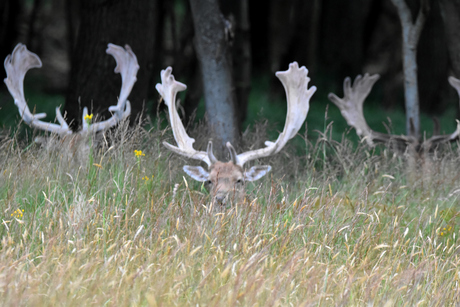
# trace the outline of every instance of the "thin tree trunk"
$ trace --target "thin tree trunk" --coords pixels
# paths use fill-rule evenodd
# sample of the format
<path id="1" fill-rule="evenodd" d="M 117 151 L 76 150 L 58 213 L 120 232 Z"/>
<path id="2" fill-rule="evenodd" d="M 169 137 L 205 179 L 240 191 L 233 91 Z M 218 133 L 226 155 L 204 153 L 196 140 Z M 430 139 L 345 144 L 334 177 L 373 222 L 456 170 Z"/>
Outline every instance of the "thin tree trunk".
<path id="1" fill-rule="evenodd" d="M 33 41 L 35 34 L 35 27 L 37 19 L 38 14 L 41 7 L 41 0 L 35 0 L 33 3 L 33 8 L 30 17 L 28 25 L 28 32 L 27 37 L 26 44 L 31 50 L 36 49 L 34 45 L 33 46 Z"/>
<path id="2" fill-rule="evenodd" d="M 221 8 L 226 17 L 230 19 L 232 30 L 234 32 L 229 35 L 234 36 L 230 38 L 231 42 L 232 64 L 233 80 L 235 88 L 238 123 L 239 128 L 247 116 L 247 108 L 249 95 L 251 87 L 251 69 L 252 63 L 250 26 L 249 15 L 249 5 L 248 0 L 235 0 L 233 1 L 221 1 Z"/>
<path id="3" fill-rule="evenodd" d="M 447 90 L 450 90 L 450 85 L 446 81 L 449 74 L 449 60 L 448 43 L 446 37 L 446 33 L 440 10 L 439 2 L 433 2 L 431 6 L 429 16 L 428 14 L 418 45 L 417 50 L 418 75 L 420 103 L 420 111 L 434 116 L 436 114 L 440 115 L 446 110 L 448 99 L 443 98 Z"/>
<path id="4" fill-rule="evenodd" d="M 200 64 L 203 83 L 204 97 L 210 134 L 214 138 L 216 146 L 221 152 L 227 142 L 235 143 L 239 134 L 235 109 L 235 103 L 231 70 L 231 64 L 227 38 L 225 32 L 226 28 L 224 20 L 219 8 L 217 0 L 190 0 L 195 30 L 195 46 Z"/>
<path id="5" fill-rule="evenodd" d="M 131 117 L 134 118 L 141 111 L 148 96 L 148 90 L 151 85 L 151 78 L 155 45 L 157 44 L 155 37 L 155 11 L 158 1 L 142 0 L 133 1 L 127 0 L 80 0 L 80 25 L 77 39 L 73 54 L 70 81 L 66 101 L 66 109 L 69 119 L 74 120 L 77 124 L 81 124 L 81 111 L 84 106 L 88 106 L 92 113 L 96 113 L 105 117 L 109 117 L 108 107 L 116 104 L 121 86 L 121 75 L 113 73 L 116 64 L 113 58 L 105 53 L 108 43 L 112 43 L 122 46 L 128 44 L 136 55 L 140 68 L 137 75 L 137 80 L 129 97 L 132 108 Z"/>
<path id="6" fill-rule="evenodd" d="M 18 35 L 18 22 L 22 7 L 22 1 L 14 0 L 5 0 L 0 2 L 0 58 L 3 62 L 6 57 L 9 54 L 13 51 L 14 45 Z M 6 73 L 4 69 L 0 69 L 0 80 L 2 80 L 6 77 Z M 3 88 L 6 90 L 6 87 Z"/>
<path id="7" fill-rule="evenodd" d="M 75 35 L 74 18 L 74 14 L 72 8 L 72 0 L 65 0 L 65 13 L 66 19 L 67 33 L 67 37 L 68 49 L 69 59 L 73 58 L 72 57 L 75 43 Z"/>
<path id="8" fill-rule="evenodd" d="M 317 62 L 318 62 L 317 57 L 318 46 L 319 28 L 319 24 L 322 8 L 322 4 L 321 0 L 312 0 L 312 5 L 309 23 L 308 46 L 306 53 L 307 53 L 307 63 L 309 70 L 312 74 L 316 73 L 318 67 Z"/>
<path id="9" fill-rule="evenodd" d="M 413 22 L 412 13 L 404 0 L 391 0 L 396 7 L 401 22 L 403 43 L 402 51 L 403 55 L 404 85 L 404 89 L 406 112 L 406 133 L 411 136 L 418 137 L 420 134 L 420 111 L 417 72 L 417 46 L 423 26 L 426 20 L 427 2 L 423 0 L 415 23 Z"/>
<path id="10" fill-rule="evenodd" d="M 321 11 L 320 30 L 321 36 L 319 42 L 319 48 L 320 52 L 319 61 L 323 64 L 321 68 L 323 73 L 334 74 L 342 76 L 350 75 L 356 75 L 362 72 L 362 68 L 364 64 L 364 54 L 365 48 L 363 39 L 366 31 L 366 17 L 369 13 L 371 7 L 372 1 L 368 0 L 354 0 L 350 1 L 336 0 L 321 0 Z"/>
<path id="11" fill-rule="evenodd" d="M 180 27 L 177 42 L 177 47 L 174 53 L 174 60 L 173 64 L 174 70 L 174 74 L 183 82 L 187 85 L 187 90 L 182 104 L 185 112 L 185 117 L 184 119 L 186 127 L 195 117 L 196 111 L 203 95 L 202 83 L 199 65 L 195 49 L 194 48 L 194 32 L 193 19 L 190 4 L 187 0 L 184 4 L 186 5 L 186 9 L 183 19 L 178 16 L 175 19 L 180 21 Z M 177 14 L 177 10 L 171 13 Z"/>

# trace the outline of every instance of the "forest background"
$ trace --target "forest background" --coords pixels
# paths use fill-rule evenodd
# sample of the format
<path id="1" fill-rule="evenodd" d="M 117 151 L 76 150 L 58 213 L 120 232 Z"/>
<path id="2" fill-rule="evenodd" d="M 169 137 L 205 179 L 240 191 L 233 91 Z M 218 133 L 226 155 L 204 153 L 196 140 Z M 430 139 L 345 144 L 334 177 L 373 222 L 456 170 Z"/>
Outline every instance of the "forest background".
<path id="1" fill-rule="evenodd" d="M 129 44 L 137 56 L 140 64 L 138 79 L 130 96 L 134 119 L 143 110 L 148 118 L 156 118 L 158 106 L 158 95 L 154 87 L 159 79 L 161 69 L 172 65 L 176 79 L 188 85 L 188 89 L 181 97 L 181 109 L 186 123 L 192 118 L 203 118 L 205 111 L 203 100 L 203 83 L 196 49 L 197 45 L 193 17 L 194 12 L 189 2 L 184 0 L 95 1 L 91 0 L 70 1 L 36 0 L 19 1 L 10 0 L 0 3 L 0 58 L 5 58 L 20 41 L 43 59 L 43 68 L 31 71 L 26 78 L 26 95 L 31 109 L 47 112 L 50 122 L 54 119 L 54 106 L 62 105 L 75 130 L 80 125 L 83 106 L 89 106 L 92 111 L 104 117 L 109 116 L 108 107 L 116 101 L 121 80 L 113 71 L 114 60 L 104 52 L 108 42 L 122 45 Z M 319 89 L 312 101 L 310 115 L 306 118 L 311 131 L 325 127 L 325 113 L 328 106 L 327 93 L 334 92 L 341 95 L 343 78 L 365 73 L 377 73 L 382 75 L 365 107 L 365 114 L 370 126 L 377 131 L 387 132 L 381 122 L 390 118 L 390 125 L 396 134 L 404 134 L 404 110 L 401 26 L 397 11 L 390 0 L 367 0 L 345 1 L 336 0 L 238 1 L 221 1 L 216 24 L 224 27 L 225 42 L 229 49 L 234 98 L 237 135 L 256 120 L 266 119 L 271 123 L 283 124 L 285 104 L 283 90 L 273 73 L 287 69 L 289 63 L 295 60 L 309 69 L 312 82 Z M 460 36 L 456 30 L 460 25 L 460 1 L 430 1 L 429 10 L 418 46 L 417 55 L 422 131 L 431 129 L 431 117 L 441 117 L 441 132 L 453 131 L 458 110 L 458 98 L 446 80 L 449 75 L 460 77 Z M 20 119 L 5 86 L 0 88 L 0 125 L 7 127 L 16 126 Z M 328 108 L 328 118 L 335 122 L 334 136 L 338 137 L 348 128 L 336 107 Z M 422 1 L 407 1 L 413 16 L 417 16 Z M 5 70 L 0 70 L 0 77 L 5 78 Z"/>

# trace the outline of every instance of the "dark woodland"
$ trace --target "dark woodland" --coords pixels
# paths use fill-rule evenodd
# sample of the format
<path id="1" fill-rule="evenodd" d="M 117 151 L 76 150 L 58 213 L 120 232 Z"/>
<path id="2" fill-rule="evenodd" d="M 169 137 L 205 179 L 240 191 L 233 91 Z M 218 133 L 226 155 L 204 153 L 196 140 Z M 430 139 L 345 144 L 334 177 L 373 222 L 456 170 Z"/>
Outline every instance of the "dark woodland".
<path id="1" fill-rule="evenodd" d="M 319 85 L 321 96 L 330 91 L 340 92 L 344 78 L 368 72 L 380 74 L 381 107 L 387 109 L 404 107 L 401 21 L 392 0 L 357 0 L 353 1 L 331 0 L 250 0 L 227 1 L 207 0 L 136 0 L 64 0 L 5 0 L 0 3 L 0 56 L 3 60 L 20 41 L 43 59 L 43 73 L 47 92 L 65 95 L 67 117 L 73 121 L 75 130 L 81 123 L 81 113 L 84 105 L 104 117 L 110 116 L 107 108 L 116 101 L 121 82 L 119 76 L 113 73 L 114 61 L 105 51 L 107 44 L 130 45 L 137 56 L 140 68 L 130 99 L 133 107 L 132 117 L 136 117 L 145 107 L 148 100 L 158 101 L 158 95 L 154 87 L 159 78 L 161 69 L 172 66 L 177 79 L 187 84 L 188 88 L 181 102 L 187 120 L 191 116 L 203 96 L 212 132 L 224 139 L 234 141 L 239 135 L 239 129 L 246 116 L 248 99 L 252 79 L 266 76 L 275 84 L 274 72 L 287 69 L 289 62 L 296 61 L 309 69 L 311 78 Z M 426 11 L 426 18 L 417 47 L 417 77 L 419 84 L 420 112 L 434 116 L 443 113 L 456 95 L 447 82 L 448 75 L 460 76 L 460 0 L 406 0 L 414 21 L 419 11 Z M 229 126 L 221 127 L 212 121 L 216 118 L 231 119 Z M 155 117 L 155 106 L 146 112 Z M 1 99 L 0 108 L 11 101 Z M 5 70 L 0 70 L 1 78 L 5 78 Z M 276 87 L 273 94 L 283 89 Z"/>

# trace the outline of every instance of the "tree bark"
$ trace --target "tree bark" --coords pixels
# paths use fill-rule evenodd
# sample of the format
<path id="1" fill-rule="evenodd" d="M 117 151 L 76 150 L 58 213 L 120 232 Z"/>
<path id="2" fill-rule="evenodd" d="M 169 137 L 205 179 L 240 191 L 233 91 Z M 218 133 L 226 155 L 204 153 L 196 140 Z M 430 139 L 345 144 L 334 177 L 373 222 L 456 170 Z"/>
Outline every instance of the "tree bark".
<path id="1" fill-rule="evenodd" d="M 406 113 L 406 134 L 411 136 L 418 137 L 420 134 L 420 111 L 417 72 L 417 46 L 426 18 L 426 8 L 423 4 L 427 1 L 422 0 L 422 5 L 414 24 L 411 11 L 404 0 L 391 0 L 396 7 L 401 22 L 403 43 L 402 51 L 403 57 L 404 83 L 404 90 Z"/>
<path id="2" fill-rule="evenodd" d="M 249 9 L 249 5 L 248 0 L 233 1 L 221 1 L 222 11 L 232 24 L 231 44 L 233 81 L 235 88 L 238 122 L 238 126 L 241 127 L 241 125 L 246 118 L 249 95 L 251 87 L 251 68 L 252 64 L 250 32 Z"/>
<path id="3" fill-rule="evenodd" d="M 252 69 L 258 73 L 270 73 L 270 65 L 269 50 L 272 43 L 270 40 L 268 28 L 270 24 L 269 20 L 270 12 L 270 4 L 265 0 L 251 0 L 248 2 L 249 8 L 249 19 L 251 23 L 251 39 Z"/>
<path id="4" fill-rule="evenodd" d="M 192 121 L 194 120 L 196 112 L 203 94 L 202 83 L 199 65 L 195 49 L 194 48 L 194 27 L 190 3 L 187 1 L 183 4 L 186 5 L 186 10 L 183 18 L 176 17 L 181 23 L 176 47 L 174 51 L 174 62 L 173 60 L 174 74 L 183 82 L 187 85 L 187 90 L 182 104 L 184 108 L 185 114 L 184 122 L 186 126 Z M 172 13 L 177 14 L 177 10 Z"/>
<path id="5" fill-rule="evenodd" d="M 22 5 L 22 1 L 14 0 L 8 0 L 0 2 L 0 57 L 3 62 L 6 56 L 12 52 L 14 47 L 14 43 L 17 38 L 18 34 L 18 22 L 21 11 Z M 4 69 L 0 69 L 0 79 L 2 80 L 6 77 L 6 73 Z"/>
<path id="6" fill-rule="evenodd" d="M 81 111 L 84 106 L 89 107 L 90 112 L 107 117 L 111 116 L 108 110 L 109 106 L 116 104 L 121 86 L 121 76 L 114 73 L 115 61 L 111 56 L 105 53 L 108 43 L 112 43 L 123 46 L 128 43 L 136 55 L 140 68 L 137 75 L 137 80 L 129 97 L 132 107 L 131 118 L 133 118 L 141 111 L 148 96 L 148 90 L 152 83 L 152 69 L 155 55 L 155 33 L 157 25 L 155 15 L 158 1 L 142 0 L 133 1 L 127 0 L 80 0 L 80 26 L 76 43 L 73 54 L 70 81 L 66 98 L 66 105 L 67 117 L 74 121 L 73 129 L 81 123 Z"/>
<path id="7" fill-rule="evenodd" d="M 417 49 L 418 76 L 420 105 L 420 111 L 434 117 L 435 114 L 441 115 L 445 111 L 449 99 L 445 99 L 446 92 L 450 89 L 450 85 L 446 82 L 449 74 L 449 61 L 448 42 L 446 38 L 446 33 L 440 10 L 439 2 L 434 1 L 431 6 L 429 15 L 428 15 L 422 32 L 420 38 Z"/>
<path id="8" fill-rule="evenodd" d="M 221 153 L 227 141 L 235 143 L 239 134 L 235 109 L 235 102 L 232 79 L 231 69 L 230 52 L 228 44 L 228 36 L 226 36 L 226 27 L 224 19 L 220 11 L 217 0 L 190 0 L 195 30 L 195 47 L 200 65 L 203 83 L 204 97 L 210 134 L 214 139 L 217 150 Z"/>
<path id="9" fill-rule="evenodd" d="M 319 43 L 320 53 L 320 59 L 323 63 L 322 68 L 323 73 L 331 73 L 342 77 L 352 75 L 356 75 L 362 73 L 362 69 L 364 62 L 364 54 L 365 48 L 363 38 L 366 31 L 366 18 L 370 12 L 372 1 L 368 0 L 355 0 L 351 1 L 335 0 L 322 0 L 321 3 L 320 39 Z"/>

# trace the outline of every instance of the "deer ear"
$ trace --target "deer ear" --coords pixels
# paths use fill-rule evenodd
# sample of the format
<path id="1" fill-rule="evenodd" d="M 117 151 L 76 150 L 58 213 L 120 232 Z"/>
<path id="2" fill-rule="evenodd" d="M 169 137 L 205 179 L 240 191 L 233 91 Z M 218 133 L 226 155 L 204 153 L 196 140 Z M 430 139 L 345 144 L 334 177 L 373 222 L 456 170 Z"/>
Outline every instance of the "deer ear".
<path id="1" fill-rule="evenodd" d="M 189 176 L 198 181 L 203 182 L 208 180 L 209 178 L 209 173 L 200 166 L 189 166 L 187 165 L 183 167 L 183 169 Z"/>
<path id="2" fill-rule="evenodd" d="M 271 170 L 271 166 L 267 165 L 261 165 L 259 166 L 254 166 L 249 169 L 250 170 L 245 171 L 244 176 L 246 181 L 254 181 L 259 179 L 265 175 Z"/>

